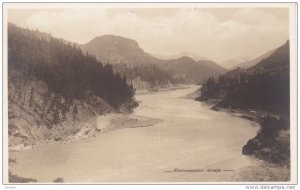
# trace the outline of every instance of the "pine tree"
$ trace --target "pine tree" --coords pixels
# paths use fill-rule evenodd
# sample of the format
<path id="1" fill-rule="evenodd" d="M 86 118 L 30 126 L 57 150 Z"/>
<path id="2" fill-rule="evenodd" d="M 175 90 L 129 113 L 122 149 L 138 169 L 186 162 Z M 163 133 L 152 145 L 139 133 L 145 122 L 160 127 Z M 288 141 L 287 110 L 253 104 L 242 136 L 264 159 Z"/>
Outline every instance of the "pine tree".
<path id="1" fill-rule="evenodd" d="M 34 88 L 32 87 L 30 92 L 29 103 L 29 107 L 32 108 L 33 107 L 34 99 Z"/>
<path id="2" fill-rule="evenodd" d="M 75 121 L 76 119 L 76 115 L 78 114 L 78 110 L 76 105 L 75 104 L 73 111 L 73 117 Z"/>
<path id="3" fill-rule="evenodd" d="M 55 106 L 55 98 L 51 98 L 50 96 L 51 100 L 50 98 L 50 103 L 47 108 L 46 112 L 46 116 L 52 112 L 54 110 Z"/>
<path id="4" fill-rule="evenodd" d="M 21 101 L 22 95 L 22 89 L 21 85 L 18 85 L 17 89 L 18 93 L 18 97 L 17 95 L 18 101 Z"/>
<path id="5" fill-rule="evenodd" d="M 62 117 L 61 120 L 64 121 L 66 120 L 67 108 L 68 110 L 67 105 L 62 105 L 61 114 Z"/>
<path id="6" fill-rule="evenodd" d="M 20 103 L 21 103 L 20 100 L 21 102 L 22 94 L 22 89 L 21 85 L 18 85 L 17 92 L 18 90 L 18 100 L 16 100 Z M 20 106 L 19 115 L 21 117 L 22 110 Z"/>
<path id="7" fill-rule="evenodd" d="M 56 106 L 54 110 L 52 111 L 54 111 L 53 118 L 53 123 L 54 125 L 59 123 L 60 121 L 60 111 L 59 106 Z"/>
<path id="8" fill-rule="evenodd" d="M 42 110 L 43 116 L 46 116 L 46 112 L 47 106 L 50 98 L 50 94 L 51 93 L 47 92 L 43 94 L 42 101 Z"/>

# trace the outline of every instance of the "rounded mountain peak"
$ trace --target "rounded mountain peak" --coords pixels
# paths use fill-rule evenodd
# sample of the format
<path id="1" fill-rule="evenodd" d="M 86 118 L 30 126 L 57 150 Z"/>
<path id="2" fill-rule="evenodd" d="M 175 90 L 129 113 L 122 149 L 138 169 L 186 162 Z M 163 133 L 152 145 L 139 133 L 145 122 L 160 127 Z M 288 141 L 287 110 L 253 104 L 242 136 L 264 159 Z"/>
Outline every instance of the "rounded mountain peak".
<path id="1" fill-rule="evenodd" d="M 113 35 L 104 35 L 102 36 L 96 37 L 85 45 L 87 47 L 89 47 L 89 49 L 92 49 L 100 51 L 108 51 L 113 53 L 126 54 L 131 54 L 133 53 L 136 54 L 145 52 L 141 49 L 136 41 L 131 39 L 119 36 Z"/>
<path id="2" fill-rule="evenodd" d="M 108 43 L 110 45 L 116 44 L 121 45 L 129 45 L 134 46 L 138 48 L 140 48 L 137 42 L 134 40 L 120 36 L 107 34 L 108 35 L 104 35 L 96 37 L 86 44 L 97 43 Z"/>

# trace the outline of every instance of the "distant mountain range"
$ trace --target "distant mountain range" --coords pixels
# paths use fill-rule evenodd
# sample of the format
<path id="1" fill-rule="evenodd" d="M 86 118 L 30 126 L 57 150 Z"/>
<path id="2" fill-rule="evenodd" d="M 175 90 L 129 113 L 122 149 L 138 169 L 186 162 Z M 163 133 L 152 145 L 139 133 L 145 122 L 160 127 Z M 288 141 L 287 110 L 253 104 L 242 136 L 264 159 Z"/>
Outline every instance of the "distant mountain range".
<path id="1" fill-rule="evenodd" d="M 262 60 L 270 56 L 276 49 L 272 49 L 274 50 L 271 50 L 266 53 L 265 53 L 262 55 L 251 60 L 245 61 L 242 62 L 232 67 L 233 69 L 238 67 L 243 68 L 248 68 L 255 65 L 261 61 Z"/>
<path id="2" fill-rule="evenodd" d="M 245 57 L 238 57 L 236 58 L 222 61 L 221 64 L 224 67 L 228 69 L 232 69 L 236 68 L 236 65 L 238 65 L 243 62 L 245 62 L 249 60 L 249 58 Z"/>
<path id="3" fill-rule="evenodd" d="M 188 52 L 182 52 L 172 55 L 168 55 L 152 54 L 152 55 L 160 59 L 168 60 L 171 59 L 177 59 L 183 57 L 189 57 L 196 61 L 205 60 L 209 60 L 208 58 L 201 56 L 197 55 L 199 54 Z"/>
<path id="4" fill-rule="evenodd" d="M 184 78 L 187 83 L 196 83 L 204 81 L 207 79 L 212 76 L 216 76 L 225 72 L 226 70 L 218 65 L 216 63 L 212 61 L 204 60 L 196 61 L 189 57 L 188 58 L 187 56 L 176 59 L 167 60 L 161 67 L 165 70 L 171 73 L 173 73 L 174 78 Z"/>
<path id="5" fill-rule="evenodd" d="M 117 64 L 125 64 L 131 67 L 146 65 L 154 65 L 163 70 L 167 72 L 176 80 L 180 82 L 187 83 L 200 83 L 204 81 L 211 76 L 217 76 L 227 71 L 226 69 L 220 66 L 216 63 L 212 61 L 206 60 L 200 60 L 198 61 L 186 56 L 181 57 L 173 59 L 167 59 L 167 60 L 155 57 L 152 55 L 144 51 L 135 40 L 130 39 L 118 36 L 110 35 L 106 35 L 97 37 L 85 44 L 79 45 L 84 52 L 88 52 L 90 54 L 94 54 L 98 60 L 104 63 Z"/>
<path id="6" fill-rule="evenodd" d="M 276 49 L 272 50 L 273 51 L 266 53 L 270 55 L 264 58 L 257 64 L 256 64 L 248 69 L 248 70 L 253 72 L 255 71 L 271 73 L 287 73 L 289 74 L 290 57 L 289 50 L 289 42 L 288 40 L 285 44 Z"/>
<path id="7" fill-rule="evenodd" d="M 224 72 L 224 76 L 236 76 L 240 74 L 241 73 L 258 73 L 256 72 L 265 73 L 285 73 L 289 72 L 289 60 L 289 42 L 288 40 L 285 44 L 266 53 L 252 60 L 239 64 L 240 66 L 235 67 L 235 69 L 233 69 L 225 73 Z M 242 66 L 241 65 L 244 65 L 244 67 Z"/>

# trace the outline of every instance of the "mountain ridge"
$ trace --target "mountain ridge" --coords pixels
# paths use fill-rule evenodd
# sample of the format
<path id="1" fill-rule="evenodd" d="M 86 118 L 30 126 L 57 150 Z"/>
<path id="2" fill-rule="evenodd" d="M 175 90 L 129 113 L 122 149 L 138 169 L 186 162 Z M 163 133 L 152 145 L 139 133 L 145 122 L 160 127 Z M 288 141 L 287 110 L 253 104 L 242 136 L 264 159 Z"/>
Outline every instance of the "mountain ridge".
<path id="1" fill-rule="evenodd" d="M 171 55 L 164 55 L 156 54 L 152 54 L 153 56 L 158 58 L 160 59 L 167 60 L 174 59 L 178 59 L 178 58 L 186 56 L 189 57 L 198 62 L 199 61 L 204 60 L 211 61 L 207 58 L 202 56 L 197 55 L 199 54 L 188 52 L 179 52 L 179 53 Z"/>
<path id="2" fill-rule="evenodd" d="M 216 63 L 212 61 L 208 60 L 204 60 L 196 61 L 189 57 L 185 56 L 175 59 L 166 60 L 160 59 L 155 57 L 149 53 L 145 52 L 139 45 L 137 41 L 123 37 L 114 35 L 102 35 L 104 36 L 99 36 L 90 41 L 85 44 L 80 45 L 81 49 L 85 52 L 95 55 L 98 60 L 105 63 L 116 64 L 126 64 L 132 67 L 143 65 L 156 65 L 160 69 L 162 69 L 172 75 L 176 79 L 180 78 L 178 81 L 185 83 L 197 83 L 202 82 L 210 76 L 216 76 L 223 73 L 227 70 Z M 182 70 L 178 69 L 182 67 Z"/>

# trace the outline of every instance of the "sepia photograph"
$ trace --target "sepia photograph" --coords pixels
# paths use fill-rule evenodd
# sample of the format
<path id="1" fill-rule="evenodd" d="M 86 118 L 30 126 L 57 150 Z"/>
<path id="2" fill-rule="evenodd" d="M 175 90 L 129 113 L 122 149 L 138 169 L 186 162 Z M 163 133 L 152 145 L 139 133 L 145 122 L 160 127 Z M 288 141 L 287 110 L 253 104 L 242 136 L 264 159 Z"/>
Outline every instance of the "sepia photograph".
<path id="1" fill-rule="evenodd" d="M 3 184 L 196 184 L 282 184 L 289 185 L 297 183 L 297 51 L 297 3 L 291 3 L 39 3 L 3 3 L 2 25 L 3 29 L 3 132 Z"/>

